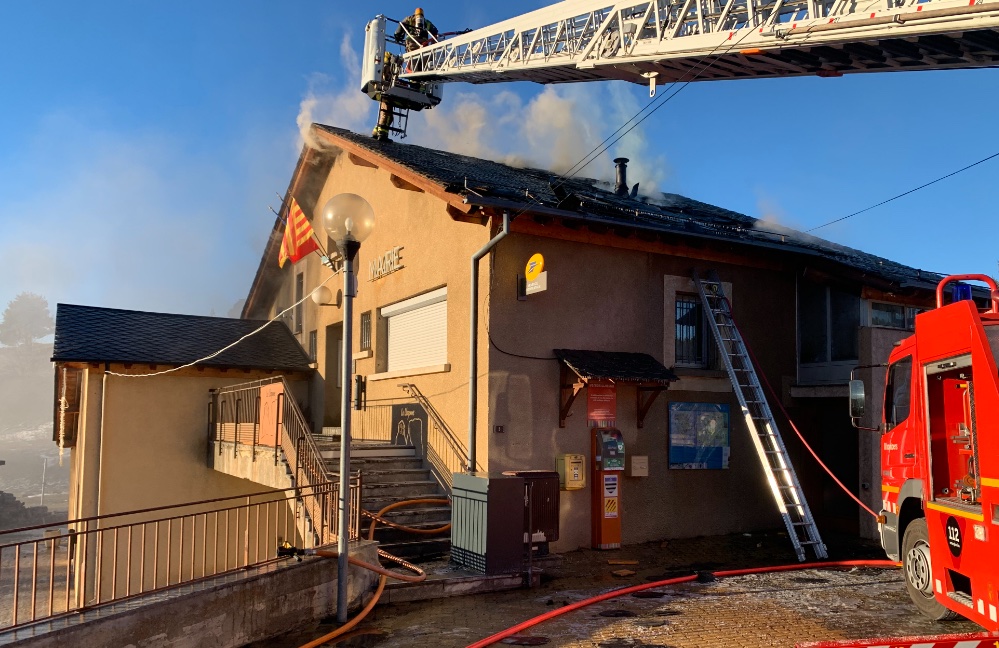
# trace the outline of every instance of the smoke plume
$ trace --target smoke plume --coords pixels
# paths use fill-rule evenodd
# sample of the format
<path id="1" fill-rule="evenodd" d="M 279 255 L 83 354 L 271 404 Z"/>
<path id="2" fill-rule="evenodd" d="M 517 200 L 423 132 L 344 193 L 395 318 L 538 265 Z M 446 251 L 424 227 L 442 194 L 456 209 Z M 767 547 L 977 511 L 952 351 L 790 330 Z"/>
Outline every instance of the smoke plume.
<path id="1" fill-rule="evenodd" d="M 455 153 L 495 160 L 519 167 L 529 166 L 613 183 L 614 177 L 613 157 L 630 158 L 628 172 L 630 184 L 640 183 L 640 192 L 652 196 L 669 176 L 669 168 L 664 156 L 650 149 L 643 125 L 636 126 L 603 152 L 601 143 L 643 107 L 638 98 L 645 89 L 622 82 L 547 86 L 526 99 L 508 89 L 497 90 L 484 88 L 469 91 L 456 84 L 445 86 L 444 101 L 434 109 L 411 114 L 408 142 Z M 364 133 L 374 125 L 376 104 L 358 90 L 361 63 L 348 33 L 340 43 L 340 61 L 346 81 L 334 88 L 329 76 L 316 75 L 312 78 L 297 119 L 301 141 L 316 147 L 310 140 L 309 125 L 315 121 Z"/>

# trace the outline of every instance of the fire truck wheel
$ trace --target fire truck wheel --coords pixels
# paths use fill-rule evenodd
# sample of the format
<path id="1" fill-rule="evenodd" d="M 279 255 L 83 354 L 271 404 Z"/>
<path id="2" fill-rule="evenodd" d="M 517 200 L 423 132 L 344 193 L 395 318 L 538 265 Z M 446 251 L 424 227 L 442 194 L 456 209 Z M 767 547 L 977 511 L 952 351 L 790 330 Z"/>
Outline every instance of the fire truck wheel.
<path id="1" fill-rule="evenodd" d="M 956 618 L 956 614 L 938 602 L 934 597 L 930 550 L 926 522 L 923 517 L 912 521 L 905 530 L 902 546 L 902 560 L 907 590 L 912 601 L 922 614 L 934 620 L 944 620 Z"/>

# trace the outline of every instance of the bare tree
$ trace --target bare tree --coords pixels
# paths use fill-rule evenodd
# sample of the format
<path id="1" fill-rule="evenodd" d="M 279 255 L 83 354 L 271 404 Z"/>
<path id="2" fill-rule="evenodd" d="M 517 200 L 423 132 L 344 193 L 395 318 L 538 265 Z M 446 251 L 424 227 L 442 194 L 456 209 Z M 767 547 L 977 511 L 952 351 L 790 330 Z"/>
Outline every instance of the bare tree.
<path id="1" fill-rule="evenodd" d="M 3 314 L 3 318 L 0 322 L 0 344 L 18 347 L 31 343 L 53 332 L 53 320 L 49 312 L 47 300 L 42 296 L 28 292 L 22 292 L 9 302 Z"/>

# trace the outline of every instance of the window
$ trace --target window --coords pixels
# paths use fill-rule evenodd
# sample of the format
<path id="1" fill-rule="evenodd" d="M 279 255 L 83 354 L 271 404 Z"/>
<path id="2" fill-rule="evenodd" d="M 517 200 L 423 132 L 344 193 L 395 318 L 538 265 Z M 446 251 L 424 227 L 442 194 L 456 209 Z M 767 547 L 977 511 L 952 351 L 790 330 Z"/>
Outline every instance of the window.
<path id="1" fill-rule="evenodd" d="M 446 287 L 420 295 L 381 309 L 381 316 L 386 318 L 387 340 L 387 362 L 386 371 L 391 372 L 417 368 L 439 366 L 447 363 L 447 291 Z"/>
<path id="2" fill-rule="evenodd" d="M 317 362 L 317 331 L 314 330 L 309 332 L 308 341 L 308 354 L 310 362 Z"/>
<path id="3" fill-rule="evenodd" d="M 368 311 L 361 314 L 360 319 L 360 351 L 371 350 L 371 339 L 372 334 L 371 327 L 371 312 Z"/>
<path id="4" fill-rule="evenodd" d="M 906 310 L 904 306 L 895 304 L 875 303 L 871 303 L 871 316 L 870 325 L 872 326 L 902 329 L 906 328 Z"/>
<path id="5" fill-rule="evenodd" d="M 871 308 L 870 326 L 909 330 L 914 330 L 914 319 L 916 315 L 925 311 L 925 309 L 915 307 L 873 302 Z"/>
<path id="6" fill-rule="evenodd" d="M 675 362 L 677 366 L 700 368 L 707 368 L 715 365 L 716 347 L 707 328 L 707 324 L 703 316 L 702 306 L 697 296 L 677 293 L 675 303 Z"/>
<path id="7" fill-rule="evenodd" d="M 910 391 L 912 364 L 912 356 L 908 356 L 890 365 L 885 393 L 884 413 L 886 422 L 885 431 L 889 431 L 908 417 L 910 410 Z"/>
<path id="8" fill-rule="evenodd" d="M 801 280 L 798 289 L 798 322 L 800 363 L 807 364 L 856 361 L 859 357 L 859 332 L 862 302 L 859 296 L 839 289 Z"/>
<path id="9" fill-rule="evenodd" d="M 300 334 L 303 329 L 303 305 L 302 301 L 304 297 L 304 274 L 300 273 L 296 275 L 295 294 L 294 321 L 294 334 Z"/>

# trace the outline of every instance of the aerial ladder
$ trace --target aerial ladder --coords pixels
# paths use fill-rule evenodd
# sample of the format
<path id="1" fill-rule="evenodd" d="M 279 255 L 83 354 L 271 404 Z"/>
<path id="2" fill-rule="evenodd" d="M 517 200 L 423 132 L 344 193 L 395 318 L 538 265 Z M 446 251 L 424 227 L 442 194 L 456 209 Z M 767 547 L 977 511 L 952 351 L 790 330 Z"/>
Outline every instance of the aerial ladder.
<path id="1" fill-rule="evenodd" d="M 361 90 L 399 112 L 394 132 L 404 136 L 407 111 L 432 108 L 442 100 L 442 84 L 449 82 L 488 83 L 530 81 L 542 84 L 610 80 L 621 80 L 648 85 L 653 97 L 657 86 L 673 82 L 814 75 L 831 78 L 853 73 L 993 67 L 999 65 L 999 0 L 661 0 L 610 2 L 606 0 L 568 0 L 485 27 L 430 42 L 414 51 L 391 54 L 386 36 L 386 17 L 378 16 L 367 25 Z"/>
<path id="2" fill-rule="evenodd" d="M 380 15 L 367 24 L 361 90 L 381 103 L 380 111 L 391 110 L 390 131 L 405 138 L 409 110 L 431 109 L 442 101 L 444 83 L 461 81 L 475 84 L 526 81 L 542 84 L 619 80 L 648 85 L 652 98 L 660 84 L 709 80 L 803 76 L 837 77 L 854 73 L 999 67 L 999 0 L 660 0 L 613 2 L 606 0 L 567 0 L 490 26 L 437 39 L 395 54 L 385 26 L 392 20 Z M 826 552 L 748 353 L 717 280 L 696 278 L 700 297 L 768 481 L 800 561 L 808 545 L 821 560 Z"/>

